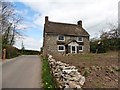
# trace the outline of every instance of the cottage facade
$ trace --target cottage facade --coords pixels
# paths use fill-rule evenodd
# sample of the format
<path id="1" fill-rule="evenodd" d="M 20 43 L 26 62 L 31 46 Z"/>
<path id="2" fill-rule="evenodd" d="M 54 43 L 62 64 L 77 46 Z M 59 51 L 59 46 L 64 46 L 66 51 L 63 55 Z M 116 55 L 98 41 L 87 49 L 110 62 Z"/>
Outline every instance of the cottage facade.
<path id="1" fill-rule="evenodd" d="M 55 52 L 55 54 L 59 53 L 64 54 L 73 53 L 77 54 L 78 53 L 86 53 L 90 52 L 89 37 L 89 35 L 85 29 L 83 29 L 82 25 L 82 21 L 78 21 L 78 24 L 74 24 L 62 23 L 49 21 L 47 15 L 45 18 L 44 30 L 43 37 L 43 54 L 45 55 L 50 54 L 54 54 Z"/>

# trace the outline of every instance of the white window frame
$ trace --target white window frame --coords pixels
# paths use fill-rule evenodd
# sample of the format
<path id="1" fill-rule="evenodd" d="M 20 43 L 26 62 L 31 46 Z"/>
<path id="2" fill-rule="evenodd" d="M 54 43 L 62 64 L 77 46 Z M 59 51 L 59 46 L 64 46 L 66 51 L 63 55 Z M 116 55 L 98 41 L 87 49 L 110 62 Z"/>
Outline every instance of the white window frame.
<path id="1" fill-rule="evenodd" d="M 78 45 L 81 46 L 82 46 L 82 50 L 79 50 L 80 52 L 83 51 L 84 46 L 82 45 Z"/>
<path id="2" fill-rule="evenodd" d="M 83 37 L 80 38 L 82 38 L 82 41 L 79 41 L 79 39 L 80 37 L 77 37 L 77 41 L 79 42 L 83 42 Z"/>
<path id="3" fill-rule="evenodd" d="M 58 41 L 65 41 L 65 36 L 63 35 L 58 35 L 57 38 Z M 64 38 L 64 40 L 59 40 L 59 36 L 63 36 Z"/>
<path id="4" fill-rule="evenodd" d="M 57 45 L 57 50 L 60 52 L 64 52 L 65 50 L 65 46 L 63 45 Z M 63 50 L 59 50 L 59 46 L 63 46 L 64 49 Z"/>

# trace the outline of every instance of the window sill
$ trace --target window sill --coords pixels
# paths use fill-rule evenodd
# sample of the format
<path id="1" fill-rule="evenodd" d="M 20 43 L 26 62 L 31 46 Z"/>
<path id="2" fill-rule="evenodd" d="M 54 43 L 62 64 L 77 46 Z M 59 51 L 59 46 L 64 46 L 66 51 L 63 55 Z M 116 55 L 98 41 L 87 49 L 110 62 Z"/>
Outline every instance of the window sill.
<path id="1" fill-rule="evenodd" d="M 83 52 L 83 50 L 79 50 L 79 52 Z"/>
<path id="2" fill-rule="evenodd" d="M 79 42 L 84 42 L 82 41 L 76 41 Z"/>
<path id="3" fill-rule="evenodd" d="M 58 50 L 58 52 L 65 52 L 65 50 Z"/>
<path id="4" fill-rule="evenodd" d="M 59 41 L 66 41 L 64 40 L 56 40 Z"/>

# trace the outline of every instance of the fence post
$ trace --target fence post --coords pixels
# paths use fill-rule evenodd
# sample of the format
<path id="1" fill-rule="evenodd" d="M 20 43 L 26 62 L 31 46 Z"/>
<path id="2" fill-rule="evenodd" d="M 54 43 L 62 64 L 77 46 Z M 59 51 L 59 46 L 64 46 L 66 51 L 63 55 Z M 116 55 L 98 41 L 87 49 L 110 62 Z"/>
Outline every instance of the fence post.
<path id="1" fill-rule="evenodd" d="M 3 52 L 3 62 L 6 58 L 6 49 L 4 47 Z"/>

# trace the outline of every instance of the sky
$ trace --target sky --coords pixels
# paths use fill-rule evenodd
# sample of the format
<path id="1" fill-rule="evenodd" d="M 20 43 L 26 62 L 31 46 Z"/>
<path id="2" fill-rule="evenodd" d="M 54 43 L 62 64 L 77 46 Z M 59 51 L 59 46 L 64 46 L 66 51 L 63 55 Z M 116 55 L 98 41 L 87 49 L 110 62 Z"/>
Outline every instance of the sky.
<path id="1" fill-rule="evenodd" d="M 11 2 L 13 2 L 15 6 L 16 12 L 20 14 L 23 18 L 24 19 L 23 23 L 18 26 L 26 29 L 22 30 L 24 33 L 24 34 L 23 38 L 17 38 L 14 46 L 18 48 L 21 48 L 21 43 L 23 42 L 25 48 L 31 50 L 37 50 L 39 51 L 43 44 L 43 36 L 44 20 L 45 16 L 48 16 L 50 21 L 60 22 L 67 23 L 77 24 L 77 21 L 82 20 L 83 24 L 83 29 L 84 27 L 89 34 L 90 34 L 90 38 L 97 37 L 100 35 L 101 31 L 105 31 L 109 30 L 110 26 L 109 23 L 111 23 L 117 25 L 118 17 L 118 4 L 119 0 L 11 0 Z"/>

